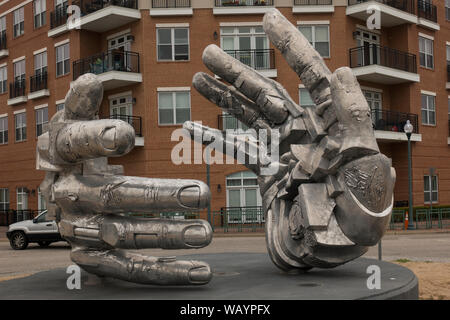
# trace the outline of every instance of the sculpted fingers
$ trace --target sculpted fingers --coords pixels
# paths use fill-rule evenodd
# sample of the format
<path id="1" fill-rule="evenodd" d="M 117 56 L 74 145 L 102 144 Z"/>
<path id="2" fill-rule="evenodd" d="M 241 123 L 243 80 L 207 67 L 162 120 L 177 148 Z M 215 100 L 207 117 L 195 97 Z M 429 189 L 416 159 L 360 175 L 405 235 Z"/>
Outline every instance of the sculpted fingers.
<path id="1" fill-rule="evenodd" d="M 302 109 L 294 102 L 287 92 L 276 82 L 263 76 L 258 72 L 232 57 L 215 45 L 210 45 L 203 51 L 203 62 L 211 71 L 218 75 L 233 86 L 250 100 L 254 101 L 263 114 L 274 124 L 279 124 L 286 120 L 290 112 L 296 118 L 302 113 Z"/>

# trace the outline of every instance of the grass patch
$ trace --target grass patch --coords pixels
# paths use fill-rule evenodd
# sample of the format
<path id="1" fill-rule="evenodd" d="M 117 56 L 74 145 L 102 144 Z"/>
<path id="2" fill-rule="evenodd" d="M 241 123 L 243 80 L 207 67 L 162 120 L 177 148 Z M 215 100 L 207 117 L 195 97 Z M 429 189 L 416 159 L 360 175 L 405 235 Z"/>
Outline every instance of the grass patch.
<path id="1" fill-rule="evenodd" d="M 411 262 L 411 260 L 404 258 L 406 259 L 399 259 L 395 260 L 395 262 L 402 263 L 406 263 Z"/>

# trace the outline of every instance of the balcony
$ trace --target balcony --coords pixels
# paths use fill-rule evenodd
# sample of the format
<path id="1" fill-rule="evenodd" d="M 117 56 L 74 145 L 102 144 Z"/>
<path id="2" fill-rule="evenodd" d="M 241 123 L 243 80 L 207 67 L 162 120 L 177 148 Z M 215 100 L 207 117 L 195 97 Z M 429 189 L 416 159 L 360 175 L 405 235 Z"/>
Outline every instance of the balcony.
<path id="1" fill-rule="evenodd" d="M 256 49 L 252 50 L 226 50 L 224 51 L 234 58 L 251 67 L 256 70 L 264 76 L 273 78 L 277 76 L 277 71 L 275 67 L 275 56 L 274 49 Z"/>
<path id="2" fill-rule="evenodd" d="M 350 62 L 350 66 L 358 79 L 383 84 L 397 84 L 411 82 L 420 82 L 420 77 L 417 73 L 416 55 L 394 49 L 373 44 L 370 45 L 349 49 Z"/>
<path id="3" fill-rule="evenodd" d="M 7 48 L 7 41 L 6 32 L 2 32 L 0 36 L 0 59 L 8 56 L 9 55 L 9 51 Z"/>
<path id="4" fill-rule="evenodd" d="M 46 72 L 45 73 L 41 73 L 30 77 L 30 92 L 28 95 L 28 99 L 37 99 L 42 97 L 46 97 L 50 95 L 47 84 L 47 80 L 48 76 Z"/>
<path id="5" fill-rule="evenodd" d="M 193 12 L 191 5 L 191 0 L 152 0 L 152 7 L 150 10 L 150 16 L 192 16 Z"/>
<path id="6" fill-rule="evenodd" d="M 411 141 L 422 141 L 422 138 L 418 130 L 419 127 L 418 116 L 417 114 L 398 112 L 399 111 L 383 110 L 375 110 L 377 109 L 371 111 L 373 125 L 375 132 L 375 136 L 378 140 L 393 141 L 407 141 L 407 137 L 404 131 L 404 126 L 409 119 L 414 128 L 414 131 L 411 137 Z"/>
<path id="7" fill-rule="evenodd" d="M 333 0 L 294 0 L 293 10 L 293 13 L 329 13 L 334 12 Z"/>
<path id="8" fill-rule="evenodd" d="M 440 26 L 437 23 L 437 7 L 430 2 L 422 0 L 418 0 L 417 2 L 418 8 L 418 24 L 424 27 L 426 27 L 433 30 L 440 30 Z"/>
<path id="9" fill-rule="evenodd" d="M 78 25 L 72 27 L 101 33 L 112 30 L 140 19 L 141 15 L 138 6 L 138 0 L 74 0 L 71 5 L 76 5 L 80 7 L 81 18 Z M 54 37 L 69 30 L 66 22 L 68 21 L 66 9 L 65 8 L 51 13 L 51 29 L 48 33 L 48 37 Z"/>
<path id="10" fill-rule="evenodd" d="M 15 105 L 26 102 L 27 101 L 26 90 L 26 83 L 25 79 L 20 79 L 22 80 L 17 80 L 11 83 L 10 82 L 9 94 L 9 98 L 7 102 L 8 105 Z"/>
<path id="11" fill-rule="evenodd" d="M 355 18 L 366 21 L 370 14 L 366 13 L 368 9 L 373 6 L 380 8 L 381 18 L 381 27 L 392 27 L 407 23 L 417 23 L 415 0 L 348 0 L 348 5 L 346 9 L 346 14 Z"/>
<path id="12" fill-rule="evenodd" d="M 231 15 L 254 14 L 264 14 L 269 11 L 272 6 L 273 8 L 273 0 L 215 0 L 215 6 L 213 9 L 213 15 Z"/>
<path id="13" fill-rule="evenodd" d="M 73 80 L 75 80 L 81 75 L 87 73 L 92 73 L 98 75 L 103 84 L 105 90 L 108 90 L 123 87 L 143 82 L 142 81 L 142 75 L 140 71 L 139 53 L 124 51 L 114 50 L 103 53 L 101 53 L 82 59 L 73 62 Z"/>
<path id="14" fill-rule="evenodd" d="M 450 90 L 450 62 L 447 62 L 447 78 L 446 89 L 449 90 Z"/>
<path id="15" fill-rule="evenodd" d="M 128 123 L 134 128 L 135 132 L 135 146 L 144 146 L 144 140 L 142 132 L 142 118 L 138 116 L 122 115 L 114 114 L 116 115 L 112 115 L 108 118 L 113 119 L 118 119 L 124 121 Z"/>

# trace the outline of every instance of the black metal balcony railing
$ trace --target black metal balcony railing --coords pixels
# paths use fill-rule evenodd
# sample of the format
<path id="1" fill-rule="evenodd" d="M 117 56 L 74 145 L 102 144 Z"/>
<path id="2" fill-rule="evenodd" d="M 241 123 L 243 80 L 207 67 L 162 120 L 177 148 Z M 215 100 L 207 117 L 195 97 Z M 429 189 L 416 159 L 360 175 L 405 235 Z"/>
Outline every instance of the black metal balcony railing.
<path id="1" fill-rule="evenodd" d="M 64 6 L 59 8 L 50 13 L 50 29 L 52 29 L 60 26 L 66 23 L 68 18 L 67 9 L 67 5 Z"/>
<path id="2" fill-rule="evenodd" d="M 350 57 L 350 68 L 361 67 L 371 65 L 378 65 L 401 70 L 413 73 L 417 73 L 416 55 L 394 49 L 373 44 L 350 49 L 349 51 Z"/>
<path id="3" fill-rule="evenodd" d="M 255 49 L 253 50 L 225 50 L 226 54 L 227 53 L 236 59 L 249 66 L 257 70 L 262 70 L 275 69 L 275 60 L 274 49 Z"/>
<path id="4" fill-rule="evenodd" d="M 273 6 L 273 0 L 215 0 L 215 7 L 234 6 Z"/>
<path id="5" fill-rule="evenodd" d="M 349 6 L 358 4 L 370 1 L 375 1 L 392 7 L 412 14 L 415 14 L 416 11 L 415 2 L 414 0 L 348 0 L 348 4 Z"/>
<path id="6" fill-rule="evenodd" d="M 73 62 L 73 79 L 76 80 L 81 75 L 87 73 L 101 74 L 110 71 L 117 71 L 139 73 L 140 71 L 139 62 L 139 54 L 134 52 L 114 50 L 98 54 L 82 59 Z"/>
<path id="7" fill-rule="evenodd" d="M 374 129 L 377 130 L 397 132 L 404 132 L 404 126 L 409 119 L 414 128 L 414 133 L 419 133 L 419 129 L 418 116 L 417 114 L 398 112 L 399 111 L 383 110 L 372 110 L 371 113 L 373 125 Z"/>
<path id="8" fill-rule="evenodd" d="M 35 92 L 41 90 L 48 89 L 47 82 L 47 80 L 48 76 L 46 71 L 45 73 L 41 73 L 30 77 L 30 93 L 33 92 Z"/>
<path id="9" fill-rule="evenodd" d="M 190 8 L 191 6 L 191 0 L 152 0 L 152 8 Z"/>
<path id="10" fill-rule="evenodd" d="M 248 130 L 248 126 L 247 126 L 237 119 L 232 115 L 228 114 L 220 114 L 222 115 L 218 115 L 218 129 L 222 131 L 229 130 L 240 130 L 244 131 Z"/>
<path id="11" fill-rule="evenodd" d="M 10 84 L 10 99 L 12 99 L 18 97 L 25 96 L 26 92 L 26 83 L 25 79 L 21 79 L 23 80 L 18 80 L 11 83 Z"/>
<path id="12" fill-rule="evenodd" d="M 110 116 L 110 119 L 118 119 L 126 122 L 130 124 L 135 130 L 135 135 L 141 137 L 142 137 L 142 118 L 138 116 L 122 115 L 115 114 Z"/>
<path id="13" fill-rule="evenodd" d="M 4 32 L 2 32 L 0 36 L 0 50 L 4 50 L 7 49 L 7 42 L 6 33 Z"/>
<path id="14" fill-rule="evenodd" d="M 417 2 L 418 6 L 418 17 L 426 19 L 435 22 L 437 22 L 437 7 L 430 2 L 422 0 L 418 0 Z"/>
<path id="15" fill-rule="evenodd" d="M 80 12 L 82 16 L 95 12 L 108 6 L 118 6 L 126 8 L 134 9 L 138 9 L 138 0 L 74 0 L 71 5 L 76 5 L 80 7 Z"/>
<path id="16" fill-rule="evenodd" d="M 294 5 L 299 6 L 316 5 L 332 5 L 332 0 L 294 0 Z"/>

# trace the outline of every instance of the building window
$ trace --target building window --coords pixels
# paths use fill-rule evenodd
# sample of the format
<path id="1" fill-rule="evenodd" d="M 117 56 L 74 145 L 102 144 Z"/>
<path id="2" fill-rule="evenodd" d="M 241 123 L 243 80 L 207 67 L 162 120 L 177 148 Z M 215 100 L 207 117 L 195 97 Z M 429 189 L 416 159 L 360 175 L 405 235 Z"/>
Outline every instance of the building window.
<path id="1" fill-rule="evenodd" d="M 13 12 L 13 22 L 14 38 L 24 34 L 24 7 L 21 7 Z"/>
<path id="2" fill-rule="evenodd" d="M 262 26 L 240 26 L 238 27 L 221 27 L 221 48 L 233 57 L 243 63 L 255 69 L 271 69 L 271 61 L 268 38 L 263 29 Z"/>
<path id="3" fill-rule="evenodd" d="M 7 91 L 7 66 L 2 66 L 4 67 L 0 67 L 0 94 L 2 93 L 6 93 Z"/>
<path id="4" fill-rule="evenodd" d="M 382 105 L 382 94 L 379 92 L 367 90 L 362 90 L 371 111 L 371 116 L 373 125 L 376 130 L 386 130 L 385 123 L 383 118 Z M 392 128 L 393 131 L 399 131 L 398 127 L 394 125 Z"/>
<path id="5" fill-rule="evenodd" d="M 224 131 L 225 130 L 232 130 L 237 131 L 234 133 L 244 132 L 248 130 L 249 128 L 248 126 L 240 121 L 231 114 L 224 112 L 223 113 L 222 118 Z"/>
<path id="6" fill-rule="evenodd" d="M 133 122 L 132 115 L 133 115 L 132 108 L 132 97 L 133 96 L 129 95 L 127 96 L 119 97 L 111 99 L 110 100 L 110 115 L 115 119 L 119 119 L 127 122 L 131 125 L 133 126 Z"/>
<path id="7" fill-rule="evenodd" d="M 445 4 L 446 20 L 449 21 L 450 21 L 450 0 L 445 0 Z"/>
<path id="8" fill-rule="evenodd" d="M 38 188 L 38 208 L 39 212 L 41 212 L 47 209 L 47 206 L 45 198 L 41 191 L 39 187 Z"/>
<path id="9" fill-rule="evenodd" d="M 422 108 L 421 106 L 422 114 L 422 124 L 431 125 L 435 125 L 436 123 L 435 100 L 435 96 L 432 95 L 422 94 L 421 97 Z"/>
<path id="10" fill-rule="evenodd" d="M 330 57 L 330 50 L 329 29 L 329 25 L 302 25 L 298 27 L 298 28 L 302 34 L 306 37 L 311 44 L 322 57 Z"/>
<path id="11" fill-rule="evenodd" d="M 310 95 L 309 91 L 305 88 L 299 88 L 299 104 L 303 107 L 314 107 L 316 106 Z"/>
<path id="12" fill-rule="evenodd" d="M 433 69 L 434 68 L 434 64 L 433 47 L 434 41 L 423 37 L 419 37 L 419 46 L 420 62 L 420 66 L 427 68 Z"/>
<path id="13" fill-rule="evenodd" d="M 28 208 L 28 197 L 27 188 L 23 187 L 19 187 L 18 189 L 17 187 L 17 210 L 27 210 Z"/>
<path id="14" fill-rule="evenodd" d="M 16 142 L 25 141 L 27 137 L 26 128 L 26 113 L 24 112 L 15 115 L 15 136 Z"/>
<path id="15" fill-rule="evenodd" d="M 47 53 L 45 50 L 44 52 L 34 55 L 34 70 L 35 70 L 34 74 L 37 75 L 43 74 L 47 73 Z"/>
<path id="16" fill-rule="evenodd" d="M 7 188 L 0 188 L 0 211 L 5 211 L 9 210 L 9 189 Z"/>
<path id="17" fill-rule="evenodd" d="M 190 120 L 190 91 L 176 91 L 174 92 L 158 92 L 158 100 L 159 120 L 159 124 L 182 124 L 186 121 Z"/>
<path id="18" fill-rule="evenodd" d="M 8 142 L 8 117 L 4 117 L 0 118 L 0 144 L 7 144 Z"/>
<path id="19" fill-rule="evenodd" d="M 57 112 L 63 110 L 64 110 L 64 103 L 58 103 L 60 104 L 56 104 L 56 108 Z"/>
<path id="20" fill-rule="evenodd" d="M 25 81 L 25 59 L 19 61 L 14 63 L 14 80 L 17 84 L 18 83 Z"/>
<path id="21" fill-rule="evenodd" d="M 263 221 L 263 217 L 261 209 L 262 202 L 256 175 L 250 171 L 241 172 L 232 174 L 226 177 L 227 201 L 227 209 L 228 221 L 229 223 L 238 222 L 248 222 Z"/>
<path id="22" fill-rule="evenodd" d="M 37 110 L 36 111 L 36 137 L 38 137 L 42 134 L 48 131 L 47 125 L 48 123 L 48 107 L 44 107 Z"/>
<path id="23" fill-rule="evenodd" d="M 438 177 L 434 175 L 432 176 L 428 175 L 424 175 L 424 203 L 430 203 L 430 198 L 432 198 L 432 203 L 437 203 L 438 201 Z"/>
<path id="24" fill-rule="evenodd" d="M 6 16 L 4 16 L 0 18 L 0 46 L 1 44 L 2 46 L 1 41 L 2 43 L 5 39 L 6 41 Z M 4 49 L 7 47 L 5 46 L 2 48 Z"/>
<path id="25" fill-rule="evenodd" d="M 158 56 L 158 60 L 162 61 L 163 60 L 173 61 L 182 60 L 189 60 L 189 28 L 157 28 L 157 40 Z"/>
<path id="26" fill-rule="evenodd" d="M 34 16 L 34 28 L 38 28 L 46 24 L 46 1 L 44 0 L 36 0 L 33 2 Z"/>
<path id="27" fill-rule="evenodd" d="M 66 43 L 66 44 L 56 47 L 56 76 L 59 76 L 67 74 L 70 72 L 70 50 L 69 43 Z"/>

